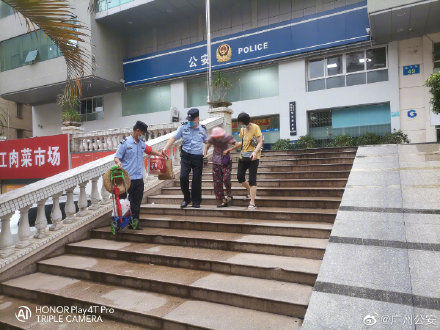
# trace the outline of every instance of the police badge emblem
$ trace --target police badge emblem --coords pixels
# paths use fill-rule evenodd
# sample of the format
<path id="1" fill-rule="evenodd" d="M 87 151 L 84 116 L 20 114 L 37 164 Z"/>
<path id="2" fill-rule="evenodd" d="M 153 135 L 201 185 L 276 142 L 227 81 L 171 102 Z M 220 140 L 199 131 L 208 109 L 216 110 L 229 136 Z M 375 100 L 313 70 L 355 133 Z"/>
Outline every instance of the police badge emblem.
<path id="1" fill-rule="evenodd" d="M 225 62 L 229 61 L 231 59 L 232 53 L 231 47 L 227 44 L 222 44 L 217 48 L 216 55 L 217 61 L 222 63 Z"/>

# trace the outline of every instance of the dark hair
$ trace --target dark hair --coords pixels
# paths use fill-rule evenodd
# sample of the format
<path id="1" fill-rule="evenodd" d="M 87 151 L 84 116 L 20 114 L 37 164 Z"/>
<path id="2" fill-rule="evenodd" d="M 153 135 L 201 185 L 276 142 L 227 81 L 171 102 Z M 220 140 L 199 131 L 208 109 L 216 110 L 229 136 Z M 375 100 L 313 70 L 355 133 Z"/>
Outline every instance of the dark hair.
<path id="1" fill-rule="evenodd" d="M 138 129 L 145 133 L 147 133 L 148 127 L 148 125 L 141 121 L 137 121 L 135 125 L 133 127 L 133 131 L 137 130 Z"/>
<path id="2" fill-rule="evenodd" d="M 238 115 L 237 120 L 238 122 L 242 122 L 243 124 L 248 125 L 250 122 L 250 117 L 247 113 L 243 112 Z"/>

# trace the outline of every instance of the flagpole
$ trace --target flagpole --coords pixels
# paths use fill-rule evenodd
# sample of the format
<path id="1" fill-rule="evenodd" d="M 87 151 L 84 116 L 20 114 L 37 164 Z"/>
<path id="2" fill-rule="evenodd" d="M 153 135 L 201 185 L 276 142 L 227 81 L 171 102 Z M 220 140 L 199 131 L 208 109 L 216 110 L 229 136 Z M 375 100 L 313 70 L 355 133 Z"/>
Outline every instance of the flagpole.
<path id="1" fill-rule="evenodd" d="M 211 53 L 211 37 L 210 16 L 210 0 L 206 0 L 206 24 L 207 50 L 208 62 L 207 83 L 207 90 L 208 94 L 207 97 L 208 103 L 212 101 L 212 74 Z"/>

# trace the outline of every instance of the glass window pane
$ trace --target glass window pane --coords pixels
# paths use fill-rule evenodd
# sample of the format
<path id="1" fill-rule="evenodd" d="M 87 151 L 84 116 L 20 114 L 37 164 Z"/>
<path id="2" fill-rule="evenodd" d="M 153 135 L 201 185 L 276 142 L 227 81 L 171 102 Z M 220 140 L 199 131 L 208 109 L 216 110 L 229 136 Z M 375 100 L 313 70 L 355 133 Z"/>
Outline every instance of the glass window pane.
<path id="1" fill-rule="evenodd" d="M 80 112 L 81 114 L 85 114 L 86 113 L 87 105 L 85 100 L 82 100 L 81 103 Z"/>
<path id="2" fill-rule="evenodd" d="M 344 87 L 345 85 L 345 76 L 338 76 L 336 77 L 327 78 L 326 80 L 327 82 L 327 89 L 338 87 Z"/>
<path id="3" fill-rule="evenodd" d="M 93 101 L 92 99 L 88 99 L 87 101 L 86 99 L 86 103 L 87 113 L 92 113 L 93 111 Z"/>
<path id="4" fill-rule="evenodd" d="M 440 61 L 440 43 L 435 43 L 434 46 L 434 51 L 433 58 L 434 56 L 434 61 Z"/>
<path id="5" fill-rule="evenodd" d="M 362 51 L 363 52 L 358 52 L 348 53 L 346 56 L 346 71 L 347 73 L 351 72 L 355 72 L 364 70 L 364 62 L 365 64 L 364 52 Z"/>
<path id="6" fill-rule="evenodd" d="M 313 60 L 309 61 L 308 65 L 309 71 L 309 79 L 312 79 L 322 77 L 324 76 L 324 59 L 316 59 L 318 60 Z"/>
<path id="7" fill-rule="evenodd" d="M 383 81 L 387 81 L 388 79 L 388 70 L 380 70 L 376 71 L 372 71 L 367 73 L 367 82 L 370 83 L 378 82 Z"/>
<path id="8" fill-rule="evenodd" d="M 328 76 L 334 75 L 341 74 L 343 73 L 342 64 L 342 55 L 338 56 L 327 58 L 327 72 Z"/>
<path id="9" fill-rule="evenodd" d="M 122 92 L 122 112 L 123 116 L 164 111 L 168 111 L 171 106 L 171 93 L 170 84 L 151 86 L 136 88 L 130 88 Z"/>
<path id="10" fill-rule="evenodd" d="M 373 69 L 377 69 L 386 67 L 386 49 L 384 46 L 383 48 L 379 48 L 371 49 L 366 51 L 366 55 L 367 69 L 369 70 Z"/>
<path id="11" fill-rule="evenodd" d="M 439 62 L 435 62 L 434 65 L 434 73 L 440 72 L 440 60 Z"/>
<path id="12" fill-rule="evenodd" d="M 317 80 L 313 80 L 308 82 L 308 90 L 309 92 L 319 90 L 325 89 L 325 79 L 321 79 Z"/>
<path id="13" fill-rule="evenodd" d="M 357 85 L 366 83 L 366 73 L 360 73 L 356 74 L 351 74 L 346 76 L 346 85 L 349 86 Z"/>

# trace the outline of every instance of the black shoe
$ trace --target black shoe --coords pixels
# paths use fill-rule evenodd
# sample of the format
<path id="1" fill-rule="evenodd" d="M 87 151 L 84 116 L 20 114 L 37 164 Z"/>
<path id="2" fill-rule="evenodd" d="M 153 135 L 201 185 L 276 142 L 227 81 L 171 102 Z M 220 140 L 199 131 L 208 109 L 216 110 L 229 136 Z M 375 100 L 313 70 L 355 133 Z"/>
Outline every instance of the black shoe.
<path id="1" fill-rule="evenodd" d="M 182 209 L 187 207 L 189 204 L 187 201 L 183 201 L 180 206 L 181 209 L 182 207 Z"/>
<path id="2" fill-rule="evenodd" d="M 194 208 L 200 208 L 200 203 L 193 203 L 192 206 Z"/>

